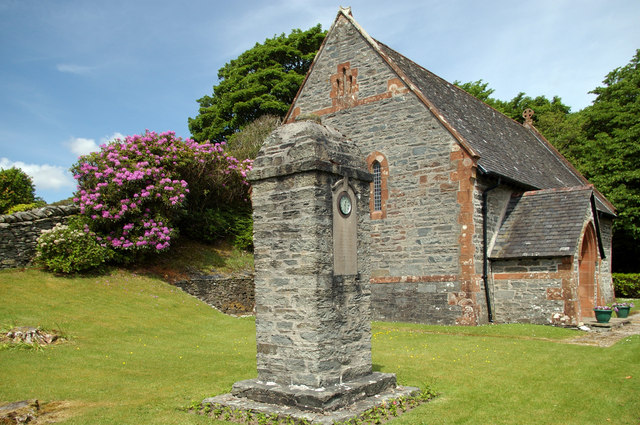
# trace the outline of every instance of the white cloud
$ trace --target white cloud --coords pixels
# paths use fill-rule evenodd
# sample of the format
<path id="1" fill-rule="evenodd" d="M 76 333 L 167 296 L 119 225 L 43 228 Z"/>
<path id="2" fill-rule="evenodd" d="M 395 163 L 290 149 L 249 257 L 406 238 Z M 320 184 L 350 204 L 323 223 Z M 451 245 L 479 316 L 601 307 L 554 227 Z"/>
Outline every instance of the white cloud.
<path id="1" fill-rule="evenodd" d="M 90 72 L 95 68 L 92 67 L 79 65 L 69 64 L 57 64 L 56 67 L 58 71 L 65 73 L 69 73 L 73 74 L 80 75 L 86 74 Z"/>
<path id="2" fill-rule="evenodd" d="M 95 151 L 99 150 L 99 146 L 96 143 L 94 139 L 80 138 L 73 138 L 66 143 L 67 147 L 71 150 L 71 152 L 78 156 L 85 155 Z"/>
<path id="3" fill-rule="evenodd" d="M 20 161 L 15 162 L 3 157 L 0 160 L 0 169 L 8 169 L 14 167 L 22 170 L 32 178 L 36 189 L 71 189 L 75 188 L 75 181 L 69 172 L 63 167 L 46 164 L 41 165 L 37 164 L 26 164 Z"/>
<path id="4" fill-rule="evenodd" d="M 96 143 L 95 139 L 85 138 L 78 137 L 80 138 L 72 138 L 67 142 L 65 144 L 70 150 L 73 153 L 78 156 L 85 155 L 100 150 L 100 147 L 98 143 Z M 105 144 L 116 139 L 123 139 L 126 137 L 117 131 L 110 136 L 105 136 L 100 139 L 100 145 Z"/>
<path id="5" fill-rule="evenodd" d="M 106 136 L 100 139 L 101 144 L 104 144 L 114 140 L 114 139 L 118 139 L 123 140 L 127 137 L 117 131 L 110 136 Z"/>

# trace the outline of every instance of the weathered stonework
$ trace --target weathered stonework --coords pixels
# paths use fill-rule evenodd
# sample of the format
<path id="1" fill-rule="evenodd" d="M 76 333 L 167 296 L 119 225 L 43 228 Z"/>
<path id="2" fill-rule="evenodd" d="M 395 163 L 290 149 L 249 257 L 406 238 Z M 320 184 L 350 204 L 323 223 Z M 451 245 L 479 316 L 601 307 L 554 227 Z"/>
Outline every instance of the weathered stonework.
<path id="1" fill-rule="evenodd" d="M 564 315 L 571 312 L 573 308 L 570 301 L 573 290 L 571 257 L 564 258 L 520 259 L 496 261 L 492 261 L 494 320 L 498 323 L 519 323 L 554 324 L 554 315 Z"/>
<path id="2" fill-rule="evenodd" d="M 376 206 L 371 196 L 371 301 L 374 319 L 444 324 L 477 325 L 493 320 L 492 312 L 505 307 L 500 320 L 549 323 L 549 314 L 566 316 L 576 323 L 585 310 L 584 279 L 592 270 L 585 272 L 584 261 L 574 256 L 571 270 L 561 270 L 572 276 L 559 278 L 561 283 L 543 276 L 523 276 L 517 280 L 493 279 L 489 255 L 505 221 L 510 200 L 534 189 L 558 191 L 555 197 L 562 204 L 562 190 L 587 193 L 589 183 L 529 124 L 522 126 L 505 117 L 369 36 L 348 13 L 340 12 L 328 34 L 287 116 L 290 123 L 300 116 L 315 115 L 348 136 L 362 150 L 370 170 L 375 162 L 381 165 L 380 195 L 381 205 Z M 611 301 L 613 294 L 608 253 L 592 268 L 597 277 L 595 298 Z M 597 193 L 602 224 L 596 232 L 610 254 L 611 219 L 615 209 Z M 527 264 L 529 256 L 550 257 L 530 252 L 522 239 L 517 242 L 522 251 L 519 260 L 511 253 L 508 262 Z M 534 234 L 533 245 L 544 252 L 543 237 Z M 573 255 L 563 251 L 552 255 L 564 268 L 563 258 Z M 510 287 L 520 286 L 526 280 L 524 292 L 513 297 Z M 516 309 L 531 302 L 530 313 L 522 315 Z M 552 223 L 539 221 L 533 230 L 539 232 Z M 560 314 L 553 303 L 560 304 L 564 303 L 564 309 Z M 574 224 L 580 224 L 580 217 L 571 215 Z M 573 227 L 570 234 L 578 238 Z"/>
<path id="3" fill-rule="evenodd" d="M 36 253 L 37 239 L 44 230 L 49 230 L 59 223 L 66 223 L 71 216 L 77 214 L 79 210 L 76 206 L 50 206 L 13 214 L 0 216 L 0 269 L 4 268 L 25 267 L 34 259 Z"/>
<path id="4" fill-rule="evenodd" d="M 212 276 L 208 277 L 193 278 L 173 283 L 173 284 L 193 296 L 203 301 L 209 305 L 226 314 L 235 315 L 242 315 L 253 314 L 255 303 L 255 298 L 254 281 L 253 277 L 244 277 L 224 278 Z"/>
<path id="5" fill-rule="evenodd" d="M 207 401 L 232 405 L 236 399 L 249 399 L 251 407 L 258 403 L 284 406 L 306 412 L 331 412 L 346 409 L 360 400 L 383 394 L 408 394 L 416 389 L 397 389 L 395 375 L 372 371 L 370 313 L 370 269 L 368 195 L 371 178 L 362 155 L 353 143 L 335 130 L 310 121 L 302 121 L 280 127 L 267 138 L 256 160 L 251 174 L 254 232 L 257 362 L 258 378 L 234 383 L 231 396 L 221 396 Z"/>
<path id="6" fill-rule="evenodd" d="M 599 285 L 602 290 L 602 296 L 604 300 L 611 300 L 615 297 L 613 284 L 611 284 L 612 280 L 611 260 L 612 256 L 612 232 L 613 219 L 601 216 L 598 219 L 599 222 L 601 239 L 605 255 L 605 259 L 600 259 L 599 268 Z"/>
<path id="7" fill-rule="evenodd" d="M 343 18 L 339 18 L 317 58 L 313 69 L 293 106 L 292 120 L 298 112 L 320 114 L 324 123 L 338 128 L 358 145 L 365 157 L 378 153 L 387 160 L 388 173 L 385 177 L 386 200 L 384 212 L 372 217 L 371 230 L 372 308 L 375 319 L 449 324 L 473 322 L 477 314 L 468 301 L 477 289 L 477 278 L 470 271 L 473 266 L 472 247 L 467 243 L 462 252 L 459 245 L 460 229 L 468 224 L 473 162 L 464 159 L 457 140 L 425 108 L 416 95 L 406 87 L 391 68 L 371 49 L 360 33 Z M 337 107 L 332 103 L 330 79 L 324 76 L 336 75 L 336 65 L 348 62 L 351 70 L 357 69 L 357 102 Z M 415 124 L 416 116 L 421 118 L 421 126 Z M 460 278 L 463 269 L 466 274 Z"/>
<path id="8" fill-rule="evenodd" d="M 256 316 L 258 379 L 283 384 L 305 385 L 317 388 L 342 382 L 371 372 L 370 343 L 368 272 L 368 245 L 363 236 L 359 237 L 357 259 L 360 276 L 334 276 L 333 249 L 331 234 L 333 213 L 331 188 L 346 175 L 356 187 L 358 211 L 368 211 L 368 174 L 361 155 L 341 134 L 312 122 L 301 122 L 282 127 L 268 139 L 255 162 L 251 176 L 253 188 L 255 251 Z M 368 235 L 368 219 L 361 213 L 357 224 L 359 235 Z"/>

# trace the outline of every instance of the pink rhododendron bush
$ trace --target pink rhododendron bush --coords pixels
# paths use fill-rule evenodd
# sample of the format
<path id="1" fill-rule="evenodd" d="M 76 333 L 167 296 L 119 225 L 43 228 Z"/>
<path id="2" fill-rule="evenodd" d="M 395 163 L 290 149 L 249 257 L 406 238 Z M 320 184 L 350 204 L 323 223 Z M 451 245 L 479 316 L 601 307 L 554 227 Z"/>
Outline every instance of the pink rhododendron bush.
<path id="1" fill-rule="evenodd" d="M 251 167 L 251 160 L 240 161 L 224 152 L 224 144 L 198 143 L 192 140 L 176 137 L 174 132 L 156 133 L 147 130 L 144 134 L 131 136 L 102 145 L 100 151 L 81 157 L 72 168 L 78 187 L 74 200 L 79 206 L 82 215 L 88 219 L 91 230 L 102 245 L 121 252 L 157 252 L 167 249 L 178 232 L 178 223 L 188 221 L 189 214 L 212 208 L 248 207 L 246 173 Z"/>

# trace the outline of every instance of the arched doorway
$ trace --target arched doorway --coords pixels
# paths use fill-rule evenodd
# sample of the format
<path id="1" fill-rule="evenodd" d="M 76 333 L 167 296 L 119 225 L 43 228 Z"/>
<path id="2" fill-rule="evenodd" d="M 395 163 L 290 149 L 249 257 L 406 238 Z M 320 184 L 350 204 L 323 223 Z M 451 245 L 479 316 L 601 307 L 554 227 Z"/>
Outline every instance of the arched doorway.
<path id="1" fill-rule="evenodd" d="M 587 317 L 592 318 L 595 305 L 597 292 L 595 275 L 596 271 L 596 264 L 598 255 L 597 250 L 597 245 L 595 232 L 591 223 L 589 223 L 584 234 L 580 251 L 579 264 L 578 289 L 580 312 L 580 317 L 583 318 Z"/>

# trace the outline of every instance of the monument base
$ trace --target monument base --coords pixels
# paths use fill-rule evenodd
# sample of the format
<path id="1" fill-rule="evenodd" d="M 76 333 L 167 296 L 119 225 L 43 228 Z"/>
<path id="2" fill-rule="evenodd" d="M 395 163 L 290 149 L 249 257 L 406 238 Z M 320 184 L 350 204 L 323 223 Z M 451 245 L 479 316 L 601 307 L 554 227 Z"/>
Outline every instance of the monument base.
<path id="1" fill-rule="evenodd" d="M 205 399 L 201 405 L 219 405 L 239 410 L 259 412 L 268 415 L 275 414 L 309 422 L 313 424 L 330 424 L 351 419 L 371 408 L 393 399 L 418 393 L 420 389 L 413 387 L 397 387 L 394 374 L 374 372 L 373 373 L 350 381 L 324 388 L 316 388 L 294 385 L 283 385 L 272 382 L 259 381 L 258 379 L 235 382 L 231 393 Z"/>

